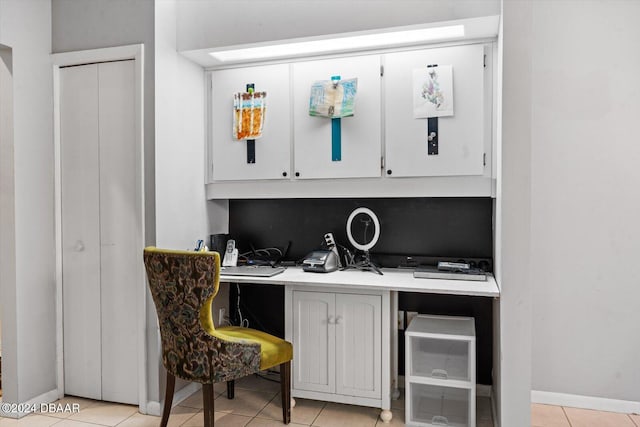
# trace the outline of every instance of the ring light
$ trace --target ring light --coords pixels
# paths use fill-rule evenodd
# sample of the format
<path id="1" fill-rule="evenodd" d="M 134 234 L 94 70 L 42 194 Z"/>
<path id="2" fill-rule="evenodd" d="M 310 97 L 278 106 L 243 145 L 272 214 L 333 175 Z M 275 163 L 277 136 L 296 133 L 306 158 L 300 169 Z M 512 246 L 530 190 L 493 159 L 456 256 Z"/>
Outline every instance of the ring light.
<path id="1" fill-rule="evenodd" d="M 380 234 L 380 223 L 378 218 L 374 212 L 369 209 L 364 207 L 361 207 L 354 210 L 348 217 L 346 228 L 348 238 L 353 247 L 364 252 L 360 259 L 356 261 L 355 257 L 349 254 L 350 259 L 345 268 L 354 268 L 366 271 L 372 271 L 382 275 L 382 271 L 371 261 L 369 251 L 378 241 Z M 354 218 L 361 214 L 366 215 L 373 223 L 374 230 L 373 237 L 369 241 L 362 244 L 359 243 L 354 239 L 352 231 L 352 225 Z M 365 220 L 365 239 L 366 237 L 366 231 L 369 224 Z"/>
<path id="2" fill-rule="evenodd" d="M 348 238 L 353 247 L 360 250 L 367 251 L 371 249 L 377 242 L 379 238 L 380 232 L 380 224 L 378 218 L 374 212 L 369 209 L 364 207 L 361 207 L 356 209 L 352 212 L 348 218 L 346 228 Z M 358 214 L 363 214 L 369 216 L 373 222 L 374 226 L 374 233 L 373 237 L 370 241 L 363 244 L 358 243 L 354 238 L 352 234 L 351 226 L 354 219 Z"/>

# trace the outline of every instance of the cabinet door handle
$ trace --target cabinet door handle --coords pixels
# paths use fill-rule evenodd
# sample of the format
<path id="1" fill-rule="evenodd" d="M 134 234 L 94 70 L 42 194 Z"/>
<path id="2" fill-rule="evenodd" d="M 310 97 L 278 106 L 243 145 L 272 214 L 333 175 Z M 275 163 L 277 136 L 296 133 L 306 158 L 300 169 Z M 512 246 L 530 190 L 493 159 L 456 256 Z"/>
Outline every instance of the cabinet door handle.
<path id="1" fill-rule="evenodd" d="M 334 316 L 329 316 L 328 319 L 328 324 L 335 324 L 336 322 L 334 318 Z"/>
<path id="2" fill-rule="evenodd" d="M 446 370 L 442 369 L 433 369 L 432 372 L 432 377 L 437 378 L 448 379 L 448 374 Z"/>
<path id="3" fill-rule="evenodd" d="M 74 247 L 74 251 L 79 252 L 80 252 L 84 251 L 85 247 L 82 241 L 78 240 L 75 245 Z"/>
<path id="4" fill-rule="evenodd" d="M 340 324 L 342 319 L 342 316 L 337 316 L 335 322 L 335 324 Z"/>
<path id="5" fill-rule="evenodd" d="M 448 419 L 444 416 L 437 415 L 432 417 L 432 425 L 439 426 L 449 426 L 449 424 Z"/>

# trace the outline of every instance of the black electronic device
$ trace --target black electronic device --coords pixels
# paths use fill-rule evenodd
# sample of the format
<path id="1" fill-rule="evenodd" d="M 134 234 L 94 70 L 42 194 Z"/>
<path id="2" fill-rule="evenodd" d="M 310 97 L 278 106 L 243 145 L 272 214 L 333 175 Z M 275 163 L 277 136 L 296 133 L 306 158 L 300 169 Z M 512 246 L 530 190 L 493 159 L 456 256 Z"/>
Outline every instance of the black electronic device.
<path id="1" fill-rule="evenodd" d="M 332 232 L 329 232 L 324 235 L 325 243 L 326 247 L 330 250 L 335 253 L 337 260 L 337 266 L 338 268 L 342 268 L 342 264 L 339 251 L 338 246 L 335 240 L 334 236 Z"/>
<path id="2" fill-rule="evenodd" d="M 463 262 L 446 262 L 442 261 L 438 262 L 437 269 L 442 271 L 461 272 L 468 272 L 471 268 L 470 264 Z"/>
<path id="3" fill-rule="evenodd" d="M 209 247 L 211 251 L 217 252 L 222 255 L 225 253 L 226 243 L 228 239 L 228 234 L 210 234 L 210 243 Z"/>
<path id="4" fill-rule="evenodd" d="M 438 267 L 430 266 L 422 266 L 415 269 L 413 274 L 415 278 L 440 279 L 460 280 L 477 281 L 487 281 L 487 273 L 478 269 L 471 268 L 464 270 L 452 270 L 454 269 L 444 270 Z"/>

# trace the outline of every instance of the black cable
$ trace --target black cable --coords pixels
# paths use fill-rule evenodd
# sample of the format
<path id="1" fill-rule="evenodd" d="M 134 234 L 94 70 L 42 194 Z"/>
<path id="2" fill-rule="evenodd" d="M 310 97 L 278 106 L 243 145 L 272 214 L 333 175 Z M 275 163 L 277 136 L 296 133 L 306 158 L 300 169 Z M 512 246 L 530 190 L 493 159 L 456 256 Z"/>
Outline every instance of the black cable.
<path id="1" fill-rule="evenodd" d="M 247 316 L 243 319 L 247 321 L 247 326 L 249 323 L 249 317 L 251 317 L 253 322 L 257 324 L 258 328 L 263 331 L 273 335 L 277 335 L 274 331 L 269 328 L 265 327 L 265 326 L 261 321 L 260 323 L 259 317 L 254 314 L 247 305 L 242 304 L 242 309 L 246 311 Z"/>

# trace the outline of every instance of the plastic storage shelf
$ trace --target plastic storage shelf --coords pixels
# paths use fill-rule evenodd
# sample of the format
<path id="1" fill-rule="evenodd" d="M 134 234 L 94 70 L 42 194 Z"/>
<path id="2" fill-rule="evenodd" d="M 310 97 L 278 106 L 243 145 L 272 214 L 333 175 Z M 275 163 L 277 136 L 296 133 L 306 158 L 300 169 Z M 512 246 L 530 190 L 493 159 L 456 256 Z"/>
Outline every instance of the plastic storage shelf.
<path id="1" fill-rule="evenodd" d="M 415 317 L 405 332 L 406 358 L 405 371 L 406 395 L 406 426 L 442 426 L 471 427 L 475 426 L 475 324 L 473 318 L 463 317 L 419 315 Z"/>
<path id="2" fill-rule="evenodd" d="M 410 344 L 412 351 L 411 376 L 426 377 L 444 379 L 451 379 L 463 381 L 470 381 L 469 360 L 469 342 L 444 339 L 430 338 L 414 336 L 409 338 L 412 342 Z"/>
<path id="3" fill-rule="evenodd" d="M 448 387 L 436 386 L 416 383 L 412 383 L 410 392 L 411 406 L 410 420 L 418 425 L 437 426 L 443 425 L 448 426 L 465 427 L 469 425 L 469 412 L 470 396 L 471 390 Z"/>

